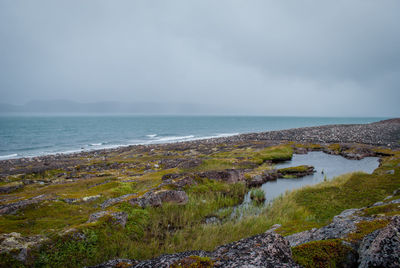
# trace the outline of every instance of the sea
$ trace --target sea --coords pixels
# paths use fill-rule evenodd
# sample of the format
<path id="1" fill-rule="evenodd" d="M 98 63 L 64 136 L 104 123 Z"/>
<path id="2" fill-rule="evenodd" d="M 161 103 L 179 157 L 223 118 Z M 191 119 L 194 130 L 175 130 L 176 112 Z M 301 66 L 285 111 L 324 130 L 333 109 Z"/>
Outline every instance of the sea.
<path id="1" fill-rule="evenodd" d="M 230 136 L 245 133 L 259 132 L 332 124 L 352 124 L 376 122 L 388 118 L 352 117 L 297 117 L 275 116 L 208 116 L 136 115 L 0 115 L 0 160 L 27 157 L 31 157 L 54 154 L 64 154 L 102 149 L 106 149 L 138 144 L 153 144 L 168 143 Z"/>

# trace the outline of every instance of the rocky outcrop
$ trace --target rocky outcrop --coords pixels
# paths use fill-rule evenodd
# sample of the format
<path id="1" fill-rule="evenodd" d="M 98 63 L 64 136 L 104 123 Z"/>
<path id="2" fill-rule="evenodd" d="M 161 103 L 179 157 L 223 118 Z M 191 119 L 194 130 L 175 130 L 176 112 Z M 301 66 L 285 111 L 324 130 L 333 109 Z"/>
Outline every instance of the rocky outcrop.
<path id="1" fill-rule="evenodd" d="M 377 230 L 369 235 L 366 236 L 362 241 L 358 251 L 359 255 L 359 267 L 363 268 L 370 267 L 400 267 L 400 216 L 394 216 L 387 227 Z"/>
<path id="2" fill-rule="evenodd" d="M 289 243 L 281 236 L 273 232 L 267 232 L 262 234 L 244 239 L 225 245 L 218 247 L 210 256 L 215 259 L 214 266 L 217 267 L 292 267 L 300 267 L 291 259 L 291 249 Z"/>
<path id="3" fill-rule="evenodd" d="M 91 214 L 88 221 L 87 222 L 89 223 L 96 222 L 101 218 L 105 216 L 110 216 L 115 222 L 123 227 L 125 227 L 128 218 L 128 214 L 125 212 L 117 212 L 105 211 L 102 211 L 98 212 Z"/>
<path id="4" fill-rule="evenodd" d="M 296 246 L 313 241 L 322 240 L 341 238 L 345 238 L 352 232 L 356 231 L 356 223 L 365 220 L 371 220 L 371 218 L 359 216 L 358 214 L 362 209 L 349 209 L 342 212 L 342 213 L 334 217 L 332 222 L 328 225 L 318 229 L 314 228 L 310 230 L 298 233 L 285 237 L 289 242 L 292 247 Z"/>
<path id="5" fill-rule="evenodd" d="M 130 200 L 129 201 L 130 204 L 134 206 L 139 206 L 143 208 L 150 206 L 151 207 L 157 207 L 162 205 L 162 203 L 166 202 L 184 205 L 188 202 L 188 198 L 187 194 L 183 191 L 169 190 L 162 190 L 164 191 L 152 192 L 148 192 L 141 197 L 139 198 L 134 198 Z"/>
<path id="6" fill-rule="evenodd" d="M 100 205 L 102 209 L 104 209 L 113 205 L 124 201 L 127 200 L 127 199 L 137 195 L 138 194 L 127 194 L 122 196 L 114 198 L 111 198 L 105 201 Z"/>
<path id="7" fill-rule="evenodd" d="M 20 201 L 8 204 L 2 205 L 0 207 L 0 215 L 6 214 L 10 214 L 15 213 L 19 210 L 24 208 L 30 205 L 36 204 L 42 201 L 53 199 L 48 195 L 44 194 L 35 197 Z"/>
<path id="8" fill-rule="evenodd" d="M 291 259 L 291 249 L 289 243 L 281 236 L 272 232 L 268 232 L 244 239 L 218 247 L 213 252 L 197 251 L 193 251 L 163 255 L 154 259 L 142 261 L 128 260 L 115 260 L 104 263 L 94 267 L 98 268 L 121 267 L 123 263 L 127 267 L 141 268 L 148 267 L 154 267 L 165 268 L 169 267 L 173 264 L 179 263 L 191 256 L 208 257 L 215 267 L 276 267 L 300 267 Z"/>
<path id="9" fill-rule="evenodd" d="M 7 194 L 15 191 L 23 187 L 23 184 L 9 184 L 11 185 L 6 185 L 0 186 L 0 194 Z"/>
<path id="10" fill-rule="evenodd" d="M 206 178 L 219 181 L 222 181 L 226 183 L 236 183 L 241 181 L 245 181 L 244 172 L 241 170 L 231 169 L 228 169 L 224 170 L 219 171 L 219 170 L 200 172 L 202 173 L 195 174 L 202 178 Z"/>
<path id="11" fill-rule="evenodd" d="M 0 254 L 7 253 L 11 254 L 14 258 L 24 263 L 27 259 L 31 250 L 39 246 L 44 242 L 47 241 L 47 238 L 39 235 L 33 236 L 24 237 L 19 233 L 13 232 L 6 234 L 0 234 Z"/>

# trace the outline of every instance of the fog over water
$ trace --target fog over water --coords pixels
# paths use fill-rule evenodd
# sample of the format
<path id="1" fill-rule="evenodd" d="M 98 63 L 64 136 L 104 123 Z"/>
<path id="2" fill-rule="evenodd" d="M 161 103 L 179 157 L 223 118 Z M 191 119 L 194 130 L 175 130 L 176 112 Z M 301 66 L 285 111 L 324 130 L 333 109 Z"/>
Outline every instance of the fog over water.
<path id="1" fill-rule="evenodd" d="M 21 104 L 35 100 L 68 100 L 86 103 L 102 101 L 188 104 L 189 108 L 175 113 L 191 113 L 190 107 L 196 107 L 195 113 L 208 113 L 211 106 L 214 114 L 341 116 L 399 116 L 400 82 L 400 1 L 392 0 L 375 1 L 369 0 L 341 1 L 209 1 L 108 1 L 104 0 L 72 1 L 47 0 L 27 1 L 0 1 L 0 103 Z"/>

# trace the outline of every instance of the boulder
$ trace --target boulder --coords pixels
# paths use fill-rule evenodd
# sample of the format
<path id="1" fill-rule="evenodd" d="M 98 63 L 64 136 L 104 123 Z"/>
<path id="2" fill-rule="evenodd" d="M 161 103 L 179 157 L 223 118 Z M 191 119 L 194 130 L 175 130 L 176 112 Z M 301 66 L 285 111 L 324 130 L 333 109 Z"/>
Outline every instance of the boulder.
<path id="1" fill-rule="evenodd" d="M 202 178 L 206 178 L 214 180 L 222 181 L 228 183 L 236 183 L 241 181 L 245 181 L 244 172 L 241 170 L 229 169 L 225 169 L 227 170 L 217 171 L 207 171 L 199 173 L 197 175 Z"/>
<path id="2" fill-rule="evenodd" d="M 281 236 L 273 232 L 267 232 L 262 234 L 247 238 L 225 245 L 218 247 L 215 251 L 210 254 L 215 261 L 214 264 L 215 267 L 290 267 L 300 267 L 292 260 L 292 256 L 290 244 Z"/>
<path id="3" fill-rule="evenodd" d="M 187 194 L 183 191 L 169 190 L 162 190 L 164 191 L 154 192 L 148 192 L 141 197 L 139 198 L 133 198 L 128 202 L 132 205 L 137 205 L 143 208 L 147 207 L 148 206 L 153 207 L 157 207 L 162 205 L 162 203 L 167 202 L 179 204 L 185 204 L 188 202 L 188 198 Z"/>
<path id="4" fill-rule="evenodd" d="M 38 247 L 44 242 L 48 240 L 46 237 L 38 235 L 32 236 L 24 237 L 19 233 L 14 232 L 6 234 L 0 234 L 0 254 L 6 253 L 10 253 L 14 258 L 24 263 L 26 262 L 29 256 L 31 249 Z"/>
<path id="5" fill-rule="evenodd" d="M 128 215 L 126 212 L 117 212 L 105 211 L 101 211 L 99 212 L 98 212 L 91 214 L 88 221 L 87 222 L 89 223 L 96 222 L 101 218 L 107 215 L 111 216 L 116 223 L 122 225 L 120 226 L 125 227 L 127 221 Z"/>
<path id="6" fill-rule="evenodd" d="M 358 251 L 359 255 L 359 267 L 363 268 L 366 267 L 400 267 L 400 216 L 394 216 L 391 221 L 389 225 L 366 236 L 362 241 Z"/>

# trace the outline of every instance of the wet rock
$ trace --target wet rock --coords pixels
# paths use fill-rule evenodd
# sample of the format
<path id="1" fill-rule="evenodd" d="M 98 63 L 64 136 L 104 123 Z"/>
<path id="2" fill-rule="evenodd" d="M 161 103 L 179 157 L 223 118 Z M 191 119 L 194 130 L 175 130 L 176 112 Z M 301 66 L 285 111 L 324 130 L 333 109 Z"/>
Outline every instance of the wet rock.
<path id="1" fill-rule="evenodd" d="M 202 178 L 206 178 L 221 181 L 228 183 L 236 183 L 241 181 L 245 181 L 244 172 L 241 170 L 229 169 L 225 169 L 227 170 L 217 171 L 207 171 L 199 173 L 197 175 Z"/>
<path id="2" fill-rule="evenodd" d="M 7 214 L 15 213 L 20 209 L 22 209 L 30 205 L 36 204 L 42 201 L 51 199 L 49 195 L 43 194 L 38 196 L 24 200 L 13 203 L 2 205 L 0 207 L 0 215 Z"/>
<path id="3" fill-rule="evenodd" d="M 43 242 L 48 241 L 46 237 L 38 235 L 34 236 L 24 237 L 19 233 L 13 232 L 6 234 L 0 234 L 0 254 L 6 253 L 10 253 L 13 257 L 22 262 L 26 262 L 29 256 L 30 251 L 34 248 L 40 246 Z"/>
<path id="4" fill-rule="evenodd" d="M 98 212 L 91 214 L 88 221 L 87 222 L 89 223 L 96 222 L 101 218 L 107 215 L 111 216 L 116 223 L 121 225 L 121 226 L 125 227 L 127 221 L 128 215 L 126 212 L 117 212 L 105 211 L 101 211 L 99 212 Z"/>
<path id="5" fill-rule="evenodd" d="M 252 179 L 247 180 L 247 186 L 250 187 L 256 187 L 260 186 L 266 182 L 266 181 L 262 175 L 256 175 L 251 178 Z"/>
<path id="6" fill-rule="evenodd" d="M 359 255 L 359 267 L 400 267 L 400 216 L 395 216 L 387 227 L 377 230 L 364 238 L 362 242 L 358 251 Z"/>

